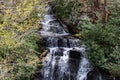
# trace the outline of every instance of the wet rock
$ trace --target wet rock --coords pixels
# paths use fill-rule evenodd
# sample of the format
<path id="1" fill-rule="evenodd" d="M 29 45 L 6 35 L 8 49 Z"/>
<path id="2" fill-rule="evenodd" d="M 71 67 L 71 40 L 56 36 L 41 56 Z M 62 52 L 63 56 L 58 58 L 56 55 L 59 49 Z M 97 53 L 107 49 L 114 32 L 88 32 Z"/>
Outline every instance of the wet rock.
<path id="1" fill-rule="evenodd" d="M 59 38 L 61 39 L 58 39 L 58 46 L 61 47 L 64 45 L 63 42 L 64 44 L 63 39 Z"/>
<path id="2" fill-rule="evenodd" d="M 67 47 L 68 46 L 67 41 L 69 41 L 65 38 L 62 37 L 58 39 L 58 47 Z"/>
<path id="3" fill-rule="evenodd" d="M 60 58 L 58 55 L 55 59 L 57 64 L 58 61 L 59 63 Z"/>
<path id="4" fill-rule="evenodd" d="M 100 72 L 98 70 L 94 69 L 88 73 L 87 76 L 87 80 L 101 80 Z"/>
<path id="5" fill-rule="evenodd" d="M 56 16 L 57 19 L 60 24 L 60 25 L 64 30 L 65 32 L 69 33 L 68 27 Z"/>
<path id="6" fill-rule="evenodd" d="M 73 79 L 71 80 L 74 80 L 74 76 L 76 76 L 79 69 L 79 65 L 80 61 L 81 60 L 77 59 L 70 58 L 68 62 L 69 67 L 71 76 L 73 76 Z"/>
<path id="7" fill-rule="evenodd" d="M 43 65 L 44 64 L 38 64 L 37 67 L 37 69 L 42 69 Z"/>
<path id="8" fill-rule="evenodd" d="M 71 33 L 75 34 L 79 32 L 77 28 L 75 26 L 77 25 L 70 24 L 68 25 L 67 25 L 70 33 Z"/>
<path id="9" fill-rule="evenodd" d="M 69 32 L 73 34 L 75 34 L 79 32 L 79 31 L 76 26 L 77 26 L 77 22 L 76 24 L 70 23 L 63 19 L 60 19 L 62 23 L 66 25 L 68 29 Z"/>
<path id="10" fill-rule="evenodd" d="M 55 52 L 55 56 L 63 56 L 63 53 L 61 52 Z"/>
<path id="11" fill-rule="evenodd" d="M 55 33 L 58 33 L 59 32 L 58 28 L 54 27 L 51 27 L 50 30 L 51 31 Z"/>
<path id="12" fill-rule="evenodd" d="M 87 76 L 87 80 L 120 80 L 120 77 L 114 77 L 111 75 L 105 70 L 98 69 L 94 69 L 88 73 Z"/>
<path id="13" fill-rule="evenodd" d="M 40 39 L 40 40 L 35 43 L 42 46 L 47 46 L 45 45 L 46 41 L 45 38 L 44 38 Z"/>
<path id="14" fill-rule="evenodd" d="M 35 43 L 38 44 L 39 50 L 41 54 L 46 48 L 45 45 L 46 47 L 46 40 L 43 38 L 41 39 Z"/>
<path id="15" fill-rule="evenodd" d="M 79 59 L 81 58 L 81 52 L 76 50 L 70 50 L 69 55 L 70 58 Z"/>
<path id="16" fill-rule="evenodd" d="M 43 74 L 42 76 L 41 72 L 37 71 L 39 72 L 37 72 L 33 74 L 31 74 L 30 79 L 31 80 L 43 80 Z"/>
<path id="17" fill-rule="evenodd" d="M 51 6 L 47 5 L 49 6 L 45 6 L 46 10 L 48 14 L 52 14 L 53 13 L 52 10 Z"/>
<path id="18" fill-rule="evenodd" d="M 105 72 L 101 72 L 103 79 L 104 80 L 120 80 L 120 77 L 116 77 L 109 74 L 103 73 Z"/>
<path id="19" fill-rule="evenodd" d="M 55 51 L 55 56 L 63 56 L 63 49 L 61 48 L 60 47 L 56 53 Z"/>

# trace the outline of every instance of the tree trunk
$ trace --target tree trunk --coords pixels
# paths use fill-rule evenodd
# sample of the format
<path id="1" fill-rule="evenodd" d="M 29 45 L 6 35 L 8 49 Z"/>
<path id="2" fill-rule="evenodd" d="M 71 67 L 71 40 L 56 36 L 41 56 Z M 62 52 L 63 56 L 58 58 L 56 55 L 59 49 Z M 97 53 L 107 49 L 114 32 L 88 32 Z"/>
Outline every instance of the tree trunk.
<path id="1" fill-rule="evenodd" d="M 99 0 L 94 0 L 94 6 L 95 8 L 99 8 L 100 5 Z"/>
<path id="2" fill-rule="evenodd" d="M 107 4 L 107 0 L 104 0 L 104 17 L 103 22 L 104 20 L 104 25 L 105 27 L 108 17 L 108 11 Z"/>

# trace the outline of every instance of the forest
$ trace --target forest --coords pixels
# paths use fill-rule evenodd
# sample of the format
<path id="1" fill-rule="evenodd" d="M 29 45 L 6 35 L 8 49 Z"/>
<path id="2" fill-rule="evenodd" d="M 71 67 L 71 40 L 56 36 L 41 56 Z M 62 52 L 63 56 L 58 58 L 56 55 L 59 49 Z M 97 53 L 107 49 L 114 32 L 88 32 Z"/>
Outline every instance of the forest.
<path id="1" fill-rule="evenodd" d="M 45 46 L 45 41 L 39 33 L 40 30 L 42 29 L 41 22 L 44 18 L 45 14 L 47 14 L 46 9 L 45 9 L 48 4 L 52 7 L 52 12 L 51 12 L 57 19 L 61 24 L 63 24 L 67 25 L 69 32 L 71 35 L 80 40 L 86 45 L 86 50 L 87 56 L 94 68 L 102 73 L 109 75 L 113 79 L 102 79 L 105 80 L 119 80 L 120 78 L 120 1 L 118 0 L 0 0 L 0 80 L 36 80 L 32 78 L 31 79 L 31 75 L 37 72 L 41 66 L 45 66 L 42 64 L 45 60 L 41 60 L 45 57 L 46 53 L 50 50 L 46 50 Z M 51 29 L 55 32 L 57 32 L 56 29 Z M 48 80 L 55 80 L 53 79 L 45 79 Z M 76 79 L 79 80 L 85 80 L 83 79 Z M 37 80 L 41 80 L 43 79 L 39 79 Z"/>

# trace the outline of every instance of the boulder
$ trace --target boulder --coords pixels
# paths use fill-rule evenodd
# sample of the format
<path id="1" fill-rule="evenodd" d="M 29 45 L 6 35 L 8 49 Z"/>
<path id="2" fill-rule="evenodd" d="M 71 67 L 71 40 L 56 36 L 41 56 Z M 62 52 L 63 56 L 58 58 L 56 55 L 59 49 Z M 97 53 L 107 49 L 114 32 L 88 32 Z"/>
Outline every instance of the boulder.
<path id="1" fill-rule="evenodd" d="M 36 73 L 32 74 L 31 73 L 30 80 L 43 80 L 43 74 L 42 76 L 41 72 L 37 71 Z"/>
<path id="2" fill-rule="evenodd" d="M 76 59 L 80 59 L 81 57 L 81 52 L 77 50 L 70 50 L 69 55 L 70 58 Z"/>
<path id="3" fill-rule="evenodd" d="M 101 75 L 99 71 L 95 69 L 94 69 L 88 73 L 87 76 L 87 80 L 101 80 Z M 102 78 L 102 80 L 103 80 L 103 79 Z"/>
<path id="4" fill-rule="evenodd" d="M 107 70 L 96 69 L 94 69 L 88 73 L 87 76 L 87 80 L 120 80 L 120 77 L 114 77 L 107 72 L 105 71 Z"/>

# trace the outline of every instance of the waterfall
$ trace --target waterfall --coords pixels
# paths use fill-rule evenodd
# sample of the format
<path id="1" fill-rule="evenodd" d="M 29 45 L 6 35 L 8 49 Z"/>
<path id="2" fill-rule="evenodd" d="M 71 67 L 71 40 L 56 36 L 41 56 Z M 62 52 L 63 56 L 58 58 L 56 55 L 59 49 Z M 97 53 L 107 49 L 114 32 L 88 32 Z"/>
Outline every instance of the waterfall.
<path id="1" fill-rule="evenodd" d="M 46 46 L 48 50 L 47 56 L 45 57 L 45 61 L 43 63 L 44 66 L 43 67 L 40 71 L 42 76 L 39 80 L 86 80 L 87 78 L 87 73 L 92 70 L 91 64 L 87 58 L 87 56 L 85 50 L 85 46 L 86 45 L 82 44 L 81 40 L 75 38 L 70 35 L 70 33 L 66 32 L 59 22 L 50 12 L 51 12 L 51 8 L 52 7 L 48 6 L 46 8 L 47 13 L 44 18 L 41 22 L 42 26 L 42 30 L 40 32 L 41 36 L 46 40 Z"/>

